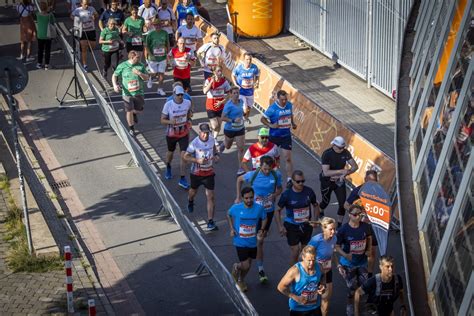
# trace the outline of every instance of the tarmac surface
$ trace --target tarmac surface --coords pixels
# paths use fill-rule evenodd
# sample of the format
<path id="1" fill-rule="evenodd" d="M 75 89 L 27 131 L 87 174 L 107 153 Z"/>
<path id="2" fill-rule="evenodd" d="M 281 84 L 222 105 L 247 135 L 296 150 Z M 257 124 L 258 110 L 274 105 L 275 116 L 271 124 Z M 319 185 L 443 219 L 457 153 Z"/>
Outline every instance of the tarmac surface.
<path id="1" fill-rule="evenodd" d="M 184 280 L 181 274 L 193 271 L 200 264 L 185 236 L 170 218 L 158 215 L 161 202 L 139 168 L 116 169 L 129 163 L 130 157 L 125 148 L 111 130 L 106 128 L 102 114 L 96 105 L 82 106 L 60 109 L 54 97 L 63 95 L 72 75 L 63 52 L 54 49 L 52 57 L 53 70 L 37 70 L 31 62 L 28 66 L 30 78 L 28 87 L 20 94 L 51 152 L 42 152 L 45 163 L 53 175 L 60 168 L 65 178 L 55 180 L 69 180 L 69 191 L 76 194 L 80 202 L 77 210 L 68 210 L 74 225 L 88 224 L 95 232 L 85 238 L 96 273 L 117 314 L 127 314 L 131 306 L 139 306 L 139 311 L 146 314 L 173 315 L 183 314 L 192 315 L 228 315 L 238 313 L 211 276 Z M 290 254 L 286 239 L 279 236 L 274 223 L 265 244 L 265 269 L 271 282 L 263 286 L 258 283 L 256 269 L 254 265 L 247 278 L 249 288 L 248 297 L 260 315 L 283 315 L 288 313 L 287 299 L 276 290 L 276 285 L 287 269 Z M 236 147 L 224 153 L 216 168 L 216 220 L 219 232 L 201 232 L 213 250 L 228 268 L 237 260 L 225 216 L 235 197 Z M 166 151 L 164 128 L 159 122 L 164 100 L 148 90 L 144 114 L 139 116 L 137 139 L 143 147 L 154 151 L 162 160 Z M 307 180 L 306 184 L 314 189 L 320 200 L 318 175 L 320 171 L 319 159 L 298 146 L 294 146 L 293 155 L 295 169 L 304 170 Z M 0 39 L 1 54 L 18 55 L 18 24 L 2 24 L 5 36 Z M 193 77 L 195 112 L 192 126 L 207 120 L 200 88 L 203 74 L 196 70 Z M 331 313 L 337 315 L 344 314 L 346 291 L 342 278 L 335 272 Z M 178 158 L 172 164 L 175 177 L 171 180 L 163 180 L 185 212 L 187 193 L 177 186 Z M 202 188 L 196 199 L 195 213 L 188 215 L 190 220 L 204 228 L 206 217 L 204 194 Z M 392 231 L 389 242 L 389 252 L 398 259 L 398 272 L 403 271 L 399 235 Z M 256 132 L 259 128 L 260 114 L 253 110 L 251 118 L 252 124 L 247 126 L 247 146 L 256 141 Z M 98 84 L 105 83 L 94 66 L 88 75 Z M 114 103 L 117 113 L 123 120 L 124 114 L 121 102 Z M 336 206 L 330 205 L 325 214 L 335 218 Z M 59 164 L 53 168 L 47 164 L 48 156 L 54 157 Z M 168 72 L 165 90 L 170 95 L 170 77 Z M 114 280 L 106 271 L 113 269 Z M 91 245 L 100 240 L 101 247 Z M 99 51 L 94 52 L 101 63 Z M 66 202 L 72 198 L 63 196 Z M 61 23 L 70 23 L 62 18 Z M 111 100 L 120 100 L 119 96 Z"/>

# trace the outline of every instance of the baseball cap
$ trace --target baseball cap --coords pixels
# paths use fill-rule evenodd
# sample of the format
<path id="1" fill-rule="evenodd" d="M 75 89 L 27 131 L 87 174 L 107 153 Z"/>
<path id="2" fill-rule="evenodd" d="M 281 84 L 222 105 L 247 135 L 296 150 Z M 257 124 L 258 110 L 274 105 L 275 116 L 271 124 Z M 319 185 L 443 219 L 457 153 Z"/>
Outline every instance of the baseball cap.
<path id="1" fill-rule="evenodd" d="M 175 86 L 173 90 L 174 94 L 184 94 L 184 90 L 182 86 L 176 85 L 178 86 Z"/>
<path id="2" fill-rule="evenodd" d="M 331 142 L 331 145 L 334 145 L 341 148 L 344 148 L 346 145 L 344 138 L 340 136 L 336 136 Z"/>
<path id="3" fill-rule="evenodd" d="M 264 127 L 263 127 L 259 129 L 258 136 L 269 136 L 269 129 Z"/>
<path id="4" fill-rule="evenodd" d="M 199 125 L 199 129 L 202 133 L 203 132 L 209 133 L 210 131 L 210 127 L 208 123 L 202 123 Z"/>

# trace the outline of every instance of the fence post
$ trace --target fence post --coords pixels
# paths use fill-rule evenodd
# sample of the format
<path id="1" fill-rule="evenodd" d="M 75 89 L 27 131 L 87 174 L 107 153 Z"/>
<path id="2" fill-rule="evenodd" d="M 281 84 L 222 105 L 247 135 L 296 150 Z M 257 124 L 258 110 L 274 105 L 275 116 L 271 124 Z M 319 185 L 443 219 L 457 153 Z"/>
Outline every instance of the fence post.
<path id="1" fill-rule="evenodd" d="M 68 313 L 74 313 L 73 296 L 73 289 L 72 268 L 72 256 L 70 246 L 65 246 L 64 249 L 65 264 L 66 276 L 66 281 L 67 299 L 67 303 Z"/>

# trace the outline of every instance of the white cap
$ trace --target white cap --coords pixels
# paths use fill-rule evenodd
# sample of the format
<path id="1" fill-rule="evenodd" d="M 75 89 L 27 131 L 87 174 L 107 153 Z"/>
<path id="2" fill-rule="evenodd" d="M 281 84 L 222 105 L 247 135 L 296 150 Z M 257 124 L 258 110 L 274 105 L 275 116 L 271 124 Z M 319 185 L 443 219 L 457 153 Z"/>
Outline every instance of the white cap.
<path id="1" fill-rule="evenodd" d="M 332 140 L 331 145 L 334 145 L 341 148 L 345 147 L 346 145 L 344 138 L 340 136 L 337 136 Z"/>
<path id="2" fill-rule="evenodd" d="M 185 93 L 183 87 L 178 85 L 176 86 L 175 86 L 173 90 L 174 94 L 183 94 Z"/>

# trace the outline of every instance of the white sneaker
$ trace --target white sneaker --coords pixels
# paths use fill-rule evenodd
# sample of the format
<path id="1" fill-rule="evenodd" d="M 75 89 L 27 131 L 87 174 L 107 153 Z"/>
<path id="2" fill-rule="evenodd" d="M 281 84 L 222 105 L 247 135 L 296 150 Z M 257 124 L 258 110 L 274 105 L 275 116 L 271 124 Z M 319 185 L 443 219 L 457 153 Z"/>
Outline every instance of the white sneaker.
<path id="1" fill-rule="evenodd" d="M 23 60 L 25 58 L 23 57 L 25 56 L 21 55 L 15 59 L 19 60 Z"/>
<path id="2" fill-rule="evenodd" d="M 27 62 L 30 62 L 35 60 L 35 58 L 31 56 L 28 56 L 26 59 Z"/>
<path id="3" fill-rule="evenodd" d="M 166 95 L 165 91 L 161 88 L 159 88 L 158 87 L 157 92 L 160 96 L 166 96 Z"/>
<path id="4" fill-rule="evenodd" d="M 147 82 L 147 88 L 151 89 L 153 84 L 152 81 L 151 77 L 150 77 Z"/>

